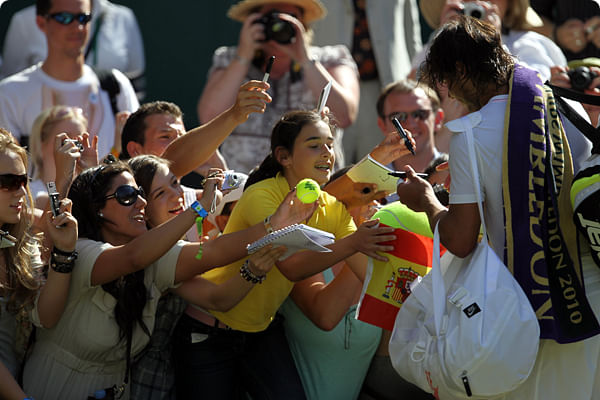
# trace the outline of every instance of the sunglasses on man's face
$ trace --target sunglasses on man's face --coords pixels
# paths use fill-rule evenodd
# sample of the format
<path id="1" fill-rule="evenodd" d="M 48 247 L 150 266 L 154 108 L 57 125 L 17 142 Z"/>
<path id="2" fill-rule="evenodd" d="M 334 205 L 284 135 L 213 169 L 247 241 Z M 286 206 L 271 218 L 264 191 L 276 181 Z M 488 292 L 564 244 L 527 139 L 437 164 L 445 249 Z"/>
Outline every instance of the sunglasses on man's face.
<path id="1" fill-rule="evenodd" d="M 28 176 L 25 174 L 21 175 L 9 174 L 2 174 L 0 177 L 0 189 L 7 191 L 14 191 L 19 189 L 27 184 L 28 180 Z"/>
<path id="2" fill-rule="evenodd" d="M 85 25 L 90 22 L 92 18 L 92 14 L 80 13 L 76 13 L 78 14 L 67 12 L 60 12 L 56 13 L 50 14 L 46 17 L 51 18 L 60 24 L 64 25 L 68 25 L 72 22 L 76 20 L 80 25 Z"/>
<path id="3" fill-rule="evenodd" d="M 401 123 L 405 122 L 409 116 L 414 119 L 418 119 L 422 121 L 428 118 L 431 113 L 431 110 L 424 109 L 421 109 L 410 112 L 393 112 L 386 116 L 387 119 L 391 121 L 395 118 Z"/>
<path id="4" fill-rule="evenodd" d="M 142 188 L 136 188 L 130 185 L 120 185 L 113 194 L 107 195 L 104 199 L 106 200 L 114 198 L 116 199 L 118 203 L 124 206 L 130 206 L 136 203 L 138 196 L 145 198 L 144 192 Z"/>

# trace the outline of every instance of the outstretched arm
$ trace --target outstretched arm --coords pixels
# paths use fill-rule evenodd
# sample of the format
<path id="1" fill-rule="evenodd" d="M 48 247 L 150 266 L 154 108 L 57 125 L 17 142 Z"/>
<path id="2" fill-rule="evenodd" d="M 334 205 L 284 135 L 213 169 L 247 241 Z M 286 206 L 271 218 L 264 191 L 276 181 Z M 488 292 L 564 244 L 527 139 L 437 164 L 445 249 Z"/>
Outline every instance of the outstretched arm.
<path id="1" fill-rule="evenodd" d="M 185 175 L 209 159 L 214 153 L 218 147 L 237 126 L 246 121 L 249 115 L 254 112 L 263 113 L 267 103 L 271 102 L 271 98 L 266 91 L 270 84 L 260 81 L 250 81 L 245 83 L 239 88 L 235 104 L 207 123 L 191 130 L 171 143 L 165 150 L 161 157 L 171 160 L 170 170 L 178 177 Z"/>
<path id="2" fill-rule="evenodd" d="M 226 312 L 236 305 L 248 294 L 255 284 L 245 279 L 239 274 L 236 274 L 222 284 L 216 284 L 203 278 L 198 275 L 185 282 L 174 291 L 187 301 L 203 308 L 217 311 Z M 276 259 L 284 253 L 286 248 L 282 246 L 275 248 L 271 246 L 265 246 L 248 258 L 249 262 L 248 268 L 256 276 L 265 276 L 273 266 Z"/>

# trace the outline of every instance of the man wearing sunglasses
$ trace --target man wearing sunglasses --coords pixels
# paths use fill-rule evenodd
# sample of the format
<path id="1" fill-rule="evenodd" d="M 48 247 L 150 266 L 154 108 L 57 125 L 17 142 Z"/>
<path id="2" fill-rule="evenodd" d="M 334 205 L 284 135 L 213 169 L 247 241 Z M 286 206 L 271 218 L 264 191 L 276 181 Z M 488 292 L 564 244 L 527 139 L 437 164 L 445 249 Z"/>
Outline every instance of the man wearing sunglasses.
<path id="1" fill-rule="evenodd" d="M 435 133 L 442 128 L 444 113 L 440 106 L 440 101 L 435 91 L 412 80 L 401 80 L 390 84 L 383 88 L 377 102 L 378 125 L 384 136 L 396 130 L 391 120 L 396 117 L 403 127 L 411 132 L 416 143 L 415 155 L 409 154 L 393 161 L 393 169 L 398 170 L 404 170 L 404 166 L 408 164 L 417 172 L 423 172 L 427 167 L 439 154 L 434 141 Z"/>
<path id="2" fill-rule="evenodd" d="M 112 109 L 109 94 L 101 88 L 98 76 L 90 67 L 84 64 L 85 47 L 90 34 L 90 22 L 92 17 L 91 0 L 36 0 L 36 26 L 44 33 L 49 53 L 43 62 L 0 81 L 0 126 L 10 130 L 22 144 L 27 144 L 28 135 L 37 116 L 44 110 L 55 105 L 75 106 L 82 109 L 88 121 L 88 130 L 91 136 L 98 135 L 98 155 L 102 157 L 110 152 L 115 142 L 115 116 Z M 112 73 L 118 85 L 119 93 L 115 96 L 117 110 L 133 112 L 138 108 L 139 104 L 130 82 L 122 73 L 113 69 Z"/>

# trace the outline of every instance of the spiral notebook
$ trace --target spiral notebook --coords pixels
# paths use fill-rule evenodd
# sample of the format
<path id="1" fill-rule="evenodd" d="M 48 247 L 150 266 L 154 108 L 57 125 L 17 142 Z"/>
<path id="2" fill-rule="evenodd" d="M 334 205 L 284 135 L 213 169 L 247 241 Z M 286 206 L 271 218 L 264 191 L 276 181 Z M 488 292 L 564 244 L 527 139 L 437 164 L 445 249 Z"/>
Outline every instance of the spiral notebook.
<path id="1" fill-rule="evenodd" d="M 334 235 L 328 232 L 313 228 L 303 224 L 294 224 L 273 232 L 254 242 L 247 246 L 248 253 L 252 254 L 262 247 L 268 244 L 283 245 L 287 247 L 287 252 L 278 260 L 283 260 L 298 251 L 304 249 L 322 252 L 330 252 L 332 251 L 324 246 L 334 243 L 335 239 Z"/>

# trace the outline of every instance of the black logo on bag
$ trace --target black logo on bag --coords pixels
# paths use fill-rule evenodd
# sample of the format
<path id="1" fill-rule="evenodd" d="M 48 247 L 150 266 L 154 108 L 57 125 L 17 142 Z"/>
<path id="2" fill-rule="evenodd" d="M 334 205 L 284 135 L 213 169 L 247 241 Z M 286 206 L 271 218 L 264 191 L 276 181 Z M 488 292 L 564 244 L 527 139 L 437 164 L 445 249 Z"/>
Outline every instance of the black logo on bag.
<path id="1" fill-rule="evenodd" d="M 481 310 L 477 303 L 475 303 L 475 302 L 463 309 L 463 311 L 468 318 L 470 318 L 482 311 Z"/>

